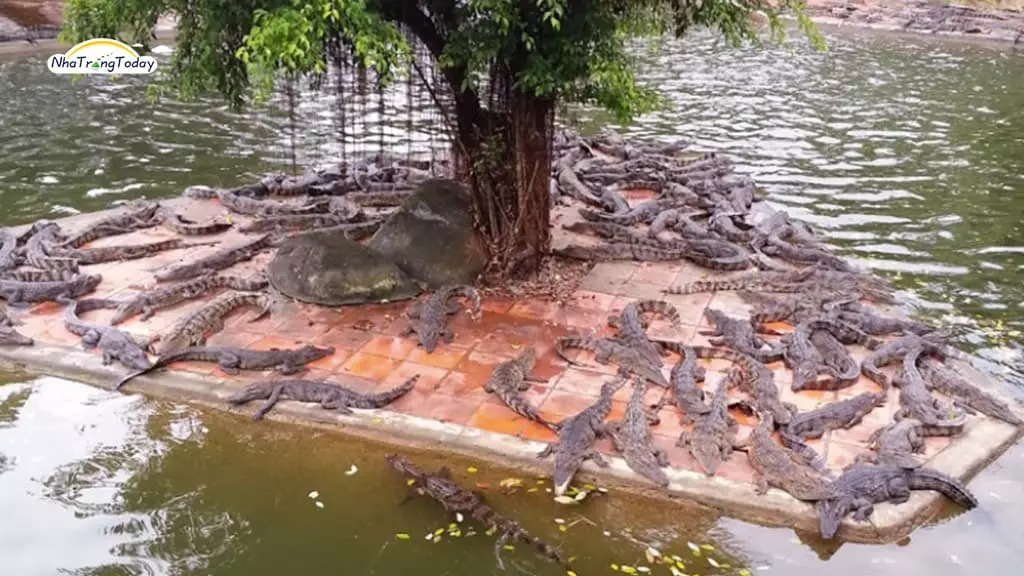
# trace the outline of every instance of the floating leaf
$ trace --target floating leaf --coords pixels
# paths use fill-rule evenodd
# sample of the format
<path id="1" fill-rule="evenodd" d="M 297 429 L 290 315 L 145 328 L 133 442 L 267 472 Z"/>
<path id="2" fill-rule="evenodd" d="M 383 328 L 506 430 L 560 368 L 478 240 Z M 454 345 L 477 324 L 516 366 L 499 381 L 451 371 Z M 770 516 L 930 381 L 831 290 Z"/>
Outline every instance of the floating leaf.
<path id="1" fill-rule="evenodd" d="M 628 574 L 637 574 L 637 569 L 631 566 L 622 566 L 621 569 L 622 572 Z"/>
<path id="2" fill-rule="evenodd" d="M 677 562 L 681 562 L 682 560 L 682 558 L 678 555 L 674 554 L 670 557 Z"/>
<path id="3" fill-rule="evenodd" d="M 411 536 L 407 533 L 396 533 L 396 538 L 400 540 L 409 540 Z"/>
<path id="4" fill-rule="evenodd" d="M 522 479 L 518 478 L 513 478 L 509 477 L 511 478 L 506 478 L 500 481 L 499 484 L 502 488 L 508 488 L 521 487 L 524 483 Z"/>
<path id="5" fill-rule="evenodd" d="M 670 566 L 670 572 L 671 572 L 673 576 L 685 576 L 685 574 L 673 566 Z"/>
<path id="6" fill-rule="evenodd" d="M 554 518 L 554 522 L 557 524 L 565 524 L 565 520 L 561 518 Z"/>
<path id="7" fill-rule="evenodd" d="M 457 530 L 457 524 L 453 523 L 450 523 L 448 527 L 448 531 L 453 531 Z"/>
<path id="8" fill-rule="evenodd" d="M 497 529 L 497 527 L 495 526 L 491 526 L 493 527 L 488 528 L 485 532 L 486 535 L 491 536 L 495 534 Z"/>
<path id="9" fill-rule="evenodd" d="M 478 472 L 478 469 L 472 466 L 468 467 L 467 467 L 466 471 L 470 474 L 474 474 Z"/>
<path id="10" fill-rule="evenodd" d="M 649 546 L 646 551 L 648 555 L 652 556 L 656 558 L 661 557 L 662 553 L 657 549 Z"/>
<path id="11" fill-rule="evenodd" d="M 490 484 L 488 483 L 477 483 L 476 482 L 475 487 L 482 490 L 486 490 L 490 489 Z"/>
<path id="12" fill-rule="evenodd" d="M 508 551 L 514 551 L 515 549 L 514 545 L 506 544 L 504 546 L 503 544 L 503 548 Z"/>
<path id="13" fill-rule="evenodd" d="M 413 486 L 415 483 L 415 479 L 411 478 L 406 481 L 408 486 Z"/>
<path id="14" fill-rule="evenodd" d="M 566 572 L 566 576 L 577 576 L 577 575 L 574 571 L 570 570 L 569 570 Z"/>
<path id="15" fill-rule="evenodd" d="M 611 537 L 611 535 L 610 531 L 606 531 L 608 530 L 604 531 L 603 530 L 603 535 L 607 537 Z"/>
<path id="16" fill-rule="evenodd" d="M 605 494 L 609 492 L 607 488 L 601 487 L 600 486 L 597 490 L 601 493 L 603 493 Z"/>
<path id="17" fill-rule="evenodd" d="M 691 542 L 687 542 L 687 546 L 689 547 L 691 551 L 694 556 L 699 557 L 701 556 L 701 551 L 699 546 L 698 545 Z"/>
<path id="18" fill-rule="evenodd" d="M 707 544 L 701 544 L 701 548 L 705 550 L 711 551 L 715 551 L 715 547 L 713 545 Z"/>
<path id="19" fill-rule="evenodd" d="M 309 491 L 308 498 L 313 499 L 314 499 L 318 498 L 319 494 L 319 492 L 315 490 L 310 492 Z"/>
<path id="20" fill-rule="evenodd" d="M 538 479 L 536 482 L 537 485 L 542 485 L 544 484 L 546 480 L 544 479 Z"/>
<path id="21" fill-rule="evenodd" d="M 584 500 L 587 496 L 589 493 L 585 491 L 581 491 L 575 495 L 574 499 L 576 502 L 580 502 Z"/>
<path id="22" fill-rule="evenodd" d="M 643 573 L 650 573 L 650 568 L 646 566 L 638 566 L 636 571 Z"/>
<path id="23" fill-rule="evenodd" d="M 432 533 L 437 536 L 438 536 L 444 533 L 445 529 L 443 528 L 438 528 Z"/>
<path id="24" fill-rule="evenodd" d="M 459 523 L 463 522 L 464 518 L 463 514 L 459 512 L 457 512 L 455 516 L 457 522 Z"/>
<path id="25" fill-rule="evenodd" d="M 676 567 L 680 570 L 685 570 L 685 566 L 683 562 L 679 561 L 676 562 Z"/>
<path id="26" fill-rule="evenodd" d="M 559 525 L 558 527 L 560 532 L 564 532 L 563 533 L 567 531 L 567 527 L 564 525 Z"/>
<path id="27" fill-rule="evenodd" d="M 749 569 L 743 568 L 738 571 L 738 576 L 752 576 L 752 574 Z"/>
<path id="28" fill-rule="evenodd" d="M 554 496 L 554 502 L 562 504 L 572 504 L 577 501 L 572 498 L 565 495 Z"/>
<path id="29" fill-rule="evenodd" d="M 620 568 L 616 563 L 615 565 L 614 563 L 610 565 L 610 568 L 614 571 L 619 571 L 620 569 Z"/>
<path id="30" fill-rule="evenodd" d="M 584 483 L 583 488 L 588 491 L 593 491 L 597 489 L 598 488 L 594 485 L 590 484 L 585 484 Z"/>
<path id="31" fill-rule="evenodd" d="M 533 493 L 538 491 L 539 490 L 535 487 L 531 488 L 530 488 L 526 491 L 529 493 Z"/>
<path id="32" fill-rule="evenodd" d="M 357 466 L 353 464 L 345 473 L 345 475 L 350 476 L 355 475 L 358 471 L 358 470 Z"/>
<path id="33" fill-rule="evenodd" d="M 319 500 L 315 502 L 315 504 L 318 508 L 323 509 L 324 507 L 324 506 L 323 502 L 319 501 Z"/>
<path id="34" fill-rule="evenodd" d="M 709 564 L 713 567 L 718 568 L 720 567 L 720 565 L 714 558 L 708 557 L 707 560 Z"/>
<path id="35" fill-rule="evenodd" d="M 425 541 L 426 539 L 428 541 L 433 540 L 434 536 L 435 536 L 433 532 L 429 532 L 425 537 Z"/>

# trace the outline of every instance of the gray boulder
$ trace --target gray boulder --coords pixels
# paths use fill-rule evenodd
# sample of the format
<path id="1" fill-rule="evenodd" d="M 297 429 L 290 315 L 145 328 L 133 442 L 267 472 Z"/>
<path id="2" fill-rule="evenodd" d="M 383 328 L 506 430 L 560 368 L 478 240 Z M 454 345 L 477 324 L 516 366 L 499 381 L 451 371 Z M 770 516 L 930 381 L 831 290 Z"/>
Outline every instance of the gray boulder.
<path id="1" fill-rule="evenodd" d="M 449 284 L 472 284 L 487 262 L 487 252 L 484 240 L 473 228 L 472 197 L 462 186 L 452 180 L 432 179 L 421 183 L 402 205 L 384 224 L 368 242 L 368 246 L 390 259 L 411 277 L 433 287 Z"/>
<path id="2" fill-rule="evenodd" d="M 345 238 L 342 232 L 326 232 L 291 237 L 281 244 L 267 269 L 270 283 L 279 291 L 299 301 L 328 306 L 335 306 L 408 299 L 416 296 L 419 290 L 403 271 L 385 257 L 357 243 Z"/>

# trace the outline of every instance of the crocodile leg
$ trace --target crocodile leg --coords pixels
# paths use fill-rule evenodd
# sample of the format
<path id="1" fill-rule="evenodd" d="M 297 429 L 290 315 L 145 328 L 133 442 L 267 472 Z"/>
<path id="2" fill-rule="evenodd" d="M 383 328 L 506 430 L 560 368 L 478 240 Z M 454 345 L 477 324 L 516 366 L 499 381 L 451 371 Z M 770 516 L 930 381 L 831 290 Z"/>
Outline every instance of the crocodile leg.
<path id="1" fill-rule="evenodd" d="M 889 502 L 896 504 L 901 504 L 906 502 L 909 500 L 911 493 L 910 489 L 905 479 L 901 477 L 892 479 L 887 485 L 886 488 Z"/>
<path id="2" fill-rule="evenodd" d="M 305 366 L 292 364 L 287 362 L 277 366 L 273 369 L 280 374 L 285 375 L 295 374 L 306 371 Z"/>
<path id="3" fill-rule="evenodd" d="M 584 455 L 584 459 L 589 459 L 593 461 L 597 466 L 604 468 L 608 468 L 609 464 L 602 455 L 598 452 L 593 450 L 588 452 Z"/>
<path id="4" fill-rule="evenodd" d="M 541 452 L 537 454 L 537 458 L 540 459 L 546 458 L 553 454 L 556 448 L 556 444 L 548 444 Z"/>
<path id="5" fill-rule="evenodd" d="M 113 363 L 116 359 L 115 355 L 111 352 L 104 350 L 102 353 L 102 365 L 109 365 Z"/>
<path id="6" fill-rule="evenodd" d="M 853 502 L 854 511 L 852 516 L 855 521 L 862 522 L 866 522 L 873 512 L 873 504 L 870 499 L 864 498 L 855 498 Z"/>
<path id="7" fill-rule="evenodd" d="M 344 415 L 351 415 L 355 413 L 341 400 L 337 398 L 325 398 L 321 403 L 321 407 L 327 410 L 333 410 Z"/>
<path id="8" fill-rule="evenodd" d="M 767 493 L 769 489 L 767 478 L 759 472 L 755 471 L 754 473 L 754 477 L 756 488 L 756 494 L 763 495 Z"/>
<path id="9" fill-rule="evenodd" d="M 683 447 L 687 446 L 690 442 L 691 433 L 687 431 L 683 431 L 680 435 L 675 444 L 678 447 Z"/>
<path id="10" fill-rule="evenodd" d="M 439 335 L 445 343 L 450 344 L 454 341 L 455 337 L 454 333 L 449 329 L 445 328 L 439 331 Z"/>
<path id="11" fill-rule="evenodd" d="M 144 305 L 142 311 L 140 318 L 141 321 L 145 321 L 154 316 L 155 312 L 153 308 L 148 305 Z"/>
<path id="12" fill-rule="evenodd" d="M 220 352 L 217 362 L 220 368 L 227 374 L 235 375 L 239 373 L 241 361 L 238 356 L 229 352 Z"/>
<path id="13" fill-rule="evenodd" d="M 265 404 L 254 414 L 253 419 L 255 421 L 261 420 L 276 404 L 279 400 L 284 390 L 284 386 L 279 384 L 273 388 L 270 396 Z"/>
<path id="14" fill-rule="evenodd" d="M 653 450 L 653 454 L 659 466 L 664 467 L 670 467 L 670 462 L 666 452 L 660 448 L 656 448 Z"/>
<path id="15" fill-rule="evenodd" d="M 90 329 L 80 338 L 84 349 L 89 349 L 94 348 L 99 342 L 102 336 L 97 330 Z"/>

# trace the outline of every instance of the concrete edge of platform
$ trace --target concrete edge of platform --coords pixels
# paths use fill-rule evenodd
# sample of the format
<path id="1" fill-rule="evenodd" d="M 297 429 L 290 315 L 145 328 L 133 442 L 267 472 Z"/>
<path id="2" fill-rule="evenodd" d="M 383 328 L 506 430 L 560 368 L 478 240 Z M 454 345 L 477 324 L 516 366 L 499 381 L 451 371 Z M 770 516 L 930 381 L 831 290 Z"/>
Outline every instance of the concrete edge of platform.
<path id="1" fill-rule="evenodd" d="M 536 473 L 548 473 L 550 465 L 536 458 L 544 443 L 384 410 L 362 411 L 353 416 L 339 415 L 309 404 L 283 402 L 267 417 L 274 420 L 338 431 L 388 444 L 479 457 Z M 752 486 L 683 470 L 667 469 L 672 484 L 666 494 L 632 472 L 621 458 L 609 457 L 609 468 L 601 468 L 589 462 L 584 465 L 584 473 L 602 479 L 608 485 L 629 492 L 662 499 L 682 497 L 721 511 L 725 515 L 761 525 L 788 527 L 813 532 L 817 531 L 817 518 L 813 507 L 775 489 L 757 497 Z M 103 366 L 100 356 L 80 349 L 39 343 L 31 347 L 0 347 L 0 368 L 69 378 L 109 390 L 125 370 L 121 366 Z M 986 420 L 973 422 L 961 437 L 933 458 L 929 465 L 964 480 L 978 472 L 1012 445 L 1021 431 L 1000 422 Z M 933 518 L 942 500 L 937 494 L 917 492 L 906 505 L 878 505 L 870 523 L 845 522 L 840 533 L 842 540 L 866 544 L 894 542 Z M 160 398 L 186 402 L 233 413 L 250 414 L 255 408 L 233 408 L 222 402 L 229 392 L 222 380 L 184 371 L 167 371 L 138 378 L 124 388 Z"/>

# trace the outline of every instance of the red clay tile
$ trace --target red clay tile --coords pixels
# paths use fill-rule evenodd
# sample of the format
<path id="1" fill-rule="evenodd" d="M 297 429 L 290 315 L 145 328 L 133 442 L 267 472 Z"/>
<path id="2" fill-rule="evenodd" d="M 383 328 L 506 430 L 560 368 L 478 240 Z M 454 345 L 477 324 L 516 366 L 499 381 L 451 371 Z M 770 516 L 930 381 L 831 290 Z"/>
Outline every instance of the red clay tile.
<path id="1" fill-rule="evenodd" d="M 50 328 L 38 337 L 39 339 L 49 343 L 71 346 L 81 346 L 81 341 L 80 337 L 67 331 L 63 326 L 55 326 Z"/>
<path id="2" fill-rule="evenodd" d="M 361 352 L 382 356 L 398 360 L 405 359 L 417 345 L 416 341 L 410 338 L 402 338 L 395 336 L 383 336 L 375 335 L 364 345 L 360 349 Z"/>
<path id="3" fill-rule="evenodd" d="M 617 297 L 611 294 L 580 289 L 574 293 L 569 305 L 584 310 L 595 312 L 605 312 L 609 311 Z"/>
<path id="4" fill-rule="evenodd" d="M 860 454 L 865 454 L 869 452 L 865 447 L 852 444 L 848 444 L 831 438 L 828 443 L 827 452 L 827 464 L 830 469 L 838 471 L 854 463 L 855 458 Z"/>
<path id="5" fill-rule="evenodd" d="M 217 364 L 200 362 L 187 361 L 185 362 L 175 362 L 168 367 L 172 369 L 202 374 L 213 374 Z"/>
<path id="6" fill-rule="evenodd" d="M 951 437 L 942 437 L 930 436 L 925 438 L 925 451 L 924 455 L 926 459 L 930 459 L 938 453 L 945 449 L 951 442 Z"/>
<path id="7" fill-rule="evenodd" d="M 721 463 L 716 471 L 716 475 L 736 482 L 754 484 L 754 469 L 750 466 L 748 457 L 745 453 L 738 451 L 733 451 L 727 460 Z"/>
<path id="8" fill-rule="evenodd" d="M 516 415 L 506 407 L 484 402 L 486 403 L 481 404 L 468 421 L 468 425 L 478 429 L 515 436 L 523 430 L 526 420 Z"/>
<path id="9" fill-rule="evenodd" d="M 685 295 L 663 294 L 663 300 L 675 306 L 680 315 L 682 323 L 686 324 L 695 325 L 699 323 L 703 315 L 704 311 L 711 299 L 711 293 L 698 293 Z"/>
<path id="10" fill-rule="evenodd" d="M 437 392 L 443 380 L 447 377 L 449 371 L 408 361 L 404 361 L 399 364 L 384 378 L 380 382 L 375 391 L 379 392 L 390 389 L 403 383 L 415 375 L 419 374 L 419 378 L 415 385 L 416 389 L 426 393 L 432 394 Z"/>
<path id="11" fill-rule="evenodd" d="M 545 418 L 550 421 L 559 421 L 565 418 L 574 416 L 594 402 L 593 398 L 584 397 L 574 393 L 567 393 L 561 391 L 557 389 L 551 391 L 546 399 L 540 407 L 540 411 Z"/>
<path id="12" fill-rule="evenodd" d="M 471 398 L 459 397 L 452 397 L 441 394 L 437 394 L 431 397 L 430 406 L 429 417 L 444 422 L 462 425 L 465 425 L 479 408 L 481 403 Z"/>
<path id="13" fill-rule="evenodd" d="M 424 418 L 432 418 L 431 414 L 438 408 L 446 397 L 414 388 L 413 390 L 390 404 L 387 409 L 392 411 L 419 417 Z"/>
<path id="14" fill-rule="evenodd" d="M 530 421 L 526 421 L 519 435 L 524 439 L 545 442 L 553 442 L 557 440 L 557 435 L 550 429 L 538 423 Z"/>
<path id="15" fill-rule="evenodd" d="M 490 394 L 484 391 L 483 387 L 485 380 L 478 378 L 474 378 L 463 372 L 452 371 L 446 374 L 444 378 L 439 382 L 436 390 L 438 393 L 460 398 L 465 398 L 473 400 L 479 403 L 489 400 Z"/>
<path id="16" fill-rule="evenodd" d="M 432 366 L 449 370 L 455 368 L 467 354 L 467 350 L 451 347 L 443 347 L 439 346 L 432 353 L 428 353 L 420 347 L 415 347 L 407 357 L 408 360 L 422 364 Z"/>
<path id="17" fill-rule="evenodd" d="M 382 381 L 399 365 L 400 361 L 381 356 L 361 352 L 357 352 L 344 363 L 340 372 L 341 373 L 369 379 L 377 381 Z"/>
<path id="18" fill-rule="evenodd" d="M 313 344 L 332 346 L 336 348 L 355 349 L 359 349 L 372 339 L 373 334 L 365 331 L 354 330 L 349 328 L 338 328 L 317 336 L 313 340 Z"/>
<path id="19" fill-rule="evenodd" d="M 640 282 L 654 285 L 660 288 L 666 288 L 672 284 L 679 273 L 681 269 L 680 265 L 674 263 L 664 262 L 644 262 L 639 265 L 635 273 L 631 279 L 632 282 Z"/>
<path id="20" fill-rule="evenodd" d="M 664 435 L 656 432 L 652 437 L 655 445 L 665 451 L 671 467 L 676 469 L 698 471 L 698 465 L 686 446 L 677 446 L 678 435 Z"/>
<path id="21" fill-rule="evenodd" d="M 554 302 L 537 299 L 531 299 L 516 304 L 509 309 L 508 313 L 509 315 L 541 320 L 547 320 L 554 317 L 558 309 L 558 304 Z"/>
<path id="22" fill-rule="evenodd" d="M 503 314 L 507 313 L 512 306 L 516 304 L 516 300 L 507 298 L 488 297 L 488 298 L 483 299 L 481 306 L 482 311 Z"/>
<path id="23" fill-rule="evenodd" d="M 567 369 L 556 382 L 555 389 L 561 393 L 575 395 L 589 399 L 595 399 L 599 396 L 602 385 L 611 378 L 608 375 L 589 370 L 585 370 L 573 367 Z"/>
<path id="24" fill-rule="evenodd" d="M 262 337 L 256 334 L 238 331 L 220 331 L 209 336 L 207 343 L 213 345 L 227 346 L 265 350 L 275 347 L 291 348 L 303 345 L 301 344 L 295 344 L 295 339 L 284 339 L 273 337 Z M 262 345 L 266 347 L 256 347 Z"/>
<path id="25" fill-rule="evenodd" d="M 604 437 L 597 440 L 594 445 L 594 449 L 603 455 L 612 456 L 618 456 L 619 454 L 615 448 L 613 442 L 610 437 Z"/>
<path id="26" fill-rule="evenodd" d="M 606 312 L 592 310 L 588 310 L 571 306 L 559 308 L 551 320 L 558 324 L 563 325 L 571 329 L 581 330 L 590 329 L 606 323 L 608 315 Z"/>
<path id="27" fill-rule="evenodd" d="M 658 434 L 678 438 L 683 431 L 692 429 L 693 424 L 685 425 L 682 424 L 683 416 L 680 411 L 675 407 L 670 405 L 658 411 L 659 424 L 652 425 L 652 431 Z"/>

